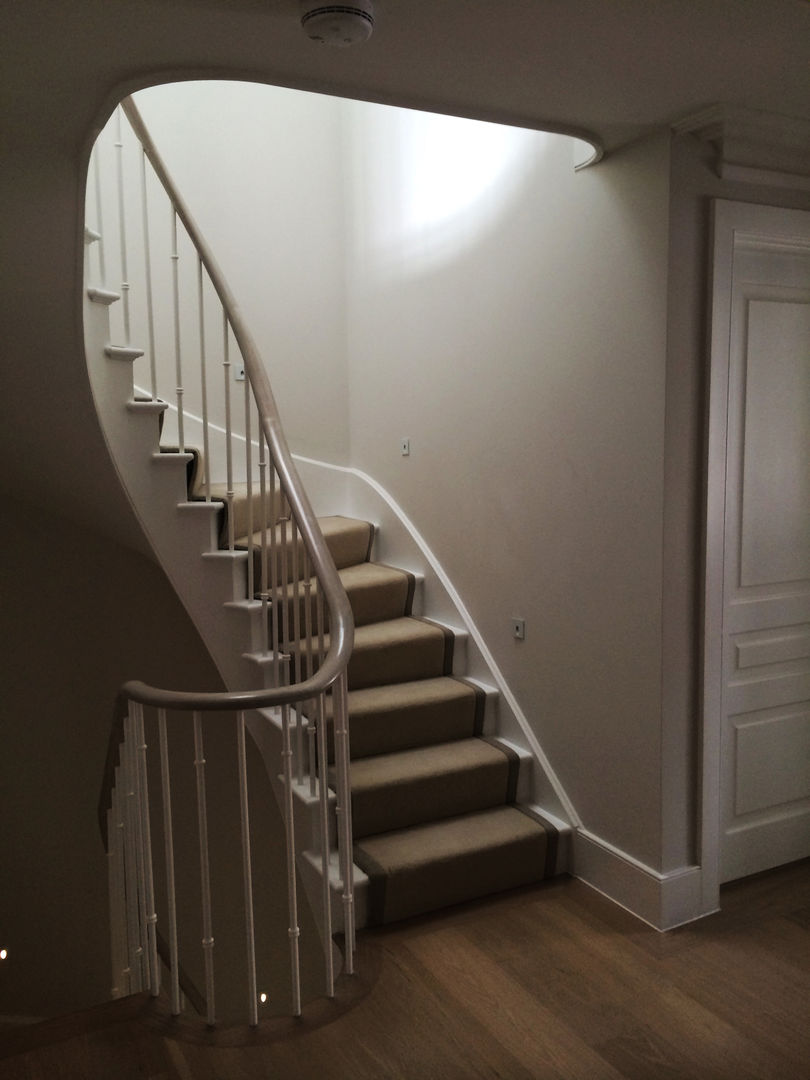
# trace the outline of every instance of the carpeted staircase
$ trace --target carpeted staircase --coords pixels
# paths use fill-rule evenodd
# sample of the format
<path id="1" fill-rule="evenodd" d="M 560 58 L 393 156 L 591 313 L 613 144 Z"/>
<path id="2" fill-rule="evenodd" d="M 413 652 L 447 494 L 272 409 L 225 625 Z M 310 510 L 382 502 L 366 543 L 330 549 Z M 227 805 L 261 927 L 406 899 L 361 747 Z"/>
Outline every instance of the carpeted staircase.
<path id="1" fill-rule="evenodd" d="M 415 583 L 411 573 L 369 561 L 375 532 L 370 523 L 343 517 L 328 517 L 319 521 L 353 608 L 356 623 L 355 644 L 348 671 L 354 862 L 368 876 L 367 925 L 390 922 L 542 879 L 556 871 L 557 833 L 553 825 L 515 802 L 520 758 L 505 742 L 482 735 L 485 695 L 481 688 L 454 675 L 454 634 L 447 628 L 411 614 Z M 294 608 L 315 602 L 301 580 L 301 559 L 296 567 L 288 546 L 287 569 L 291 597 L 285 617 L 294 625 Z M 255 582 L 261 581 L 261 536 L 258 530 L 253 536 Z M 286 544 L 285 524 L 274 526 L 278 548 Z M 247 522 L 239 499 L 234 508 L 235 522 Z M 249 537 L 241 536 L 235 546 L 246 550 Z"/>

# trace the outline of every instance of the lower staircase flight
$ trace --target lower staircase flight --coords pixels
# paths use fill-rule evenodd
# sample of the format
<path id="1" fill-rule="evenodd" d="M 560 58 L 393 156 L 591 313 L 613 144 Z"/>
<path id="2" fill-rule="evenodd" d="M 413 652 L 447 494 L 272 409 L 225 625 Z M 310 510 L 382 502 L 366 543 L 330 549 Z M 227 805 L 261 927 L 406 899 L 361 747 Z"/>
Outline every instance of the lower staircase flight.
<path id="1" fill-rule="evenodd" d="M 557 831 L 553 824 L 516 800 L 520 756 L 505 742 L 483 735 L 485 691 L 454 673 L 454 634 L 446 627 L 411 614 L 416 579 L 408 572 L 371 561 L 374 525 L 342 516 L 318 519 L 351 603 L 356 625 L 354 648 L 348 670 L 353 836 L 354 862 L 367 878 L 365 925 L 388 923 L 540 880 L 557 872 Z M 238 549 L 254 548 L 254 580 L 261 580 L 261 544 L 258 530 L 251 546 L 247 535 L 235 541 Z M 296 603 L 305 603 L 303 583 L 295 579 L 292 591 Z"/>

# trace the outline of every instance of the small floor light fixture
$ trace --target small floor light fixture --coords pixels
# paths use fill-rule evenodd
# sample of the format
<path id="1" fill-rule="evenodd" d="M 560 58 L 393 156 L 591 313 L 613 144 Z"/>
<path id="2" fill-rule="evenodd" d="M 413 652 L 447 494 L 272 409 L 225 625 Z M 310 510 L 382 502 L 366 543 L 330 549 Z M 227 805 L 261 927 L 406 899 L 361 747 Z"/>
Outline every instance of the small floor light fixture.
<path id="1" fill-rule="evenodd" d="M 308 0 L 300 0 L 301 25 L 309 38 L 319 43 L 339 47 L 343 47 L 364 42 L 370 37 L 374 26 L 374 14 L 372 0 L 354 0 L 350 3 L 342 4 L 321 4 Z"/>

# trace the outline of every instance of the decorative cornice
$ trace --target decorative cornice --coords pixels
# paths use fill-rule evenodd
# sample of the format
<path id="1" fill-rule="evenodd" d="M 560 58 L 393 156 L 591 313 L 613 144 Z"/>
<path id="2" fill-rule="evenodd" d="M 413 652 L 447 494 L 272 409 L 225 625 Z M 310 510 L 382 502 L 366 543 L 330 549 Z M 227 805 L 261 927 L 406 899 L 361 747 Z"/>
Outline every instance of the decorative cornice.
<path id="1" fill-rule="evenodd" d="M 810 120 L 724 104 L 717 104 L 686 117 L 670 126 L 676 135 L 692 134 L 703 141 L 711 143 L 715 149 L 717 174 L 724 179 L 810 190 Z"/>

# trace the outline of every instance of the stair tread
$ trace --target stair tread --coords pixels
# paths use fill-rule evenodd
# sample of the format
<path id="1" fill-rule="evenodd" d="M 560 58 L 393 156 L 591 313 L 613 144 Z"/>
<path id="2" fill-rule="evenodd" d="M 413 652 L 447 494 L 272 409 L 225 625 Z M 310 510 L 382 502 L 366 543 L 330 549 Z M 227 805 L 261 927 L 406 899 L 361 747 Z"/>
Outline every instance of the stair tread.
<path id="1" fill-rule="evenodd" d="M 554 849 L 554 839 L 541 824 L 515 806 L 506 805 L 361 839 L 354 842 L 354 860 L 369 877 L 368 908 L 368 925 L 390 922 L 540 880 L 552 872 L 549 855 Z"/>
<path id="2" fill-rule="evenodd" d="M 360 759 L 351 763 L 351 790 L 354 838 L 365 837 L 428 822 L 449 818 L 509 802 L 514 796 L 517 778 L 518 757 L 482 739 L 473 737 L 448 743 L 422 747 Z"/>
<path id="3" fill-rule="evenodd" d="M 472 737 L 448 743 L 422 747 L 364 758 L 351 763 L 351 779 L 352 793 L 360 794 L 382 788 L 389 790 L 397 786 L 427 778 L 440 779 L 482 768 L 502 772 L 505 778 L 508 768 L 508 757 L 499 747 L 479 738 Z"/>
<path id="4" fill-rule="evenodd" d="M 483 726 L 485 699 L 483 691 L 471 684 L 450 676 L 440 676 L 413 681 L 372 686 L 350 691 L 348 697 L 352 760 L 428 745 L 445 743 L 480 734 Z M 331 724 L 333 700 L 329 695 L 326 705 L 326 721 Z"/>
<path id="5" fill-rule="evenodd" d="M 349 714 L 352 718 L 370 713 L 398 712 L 404 709 L 417 709 L 424 706 L 465 699 L 475 702 L 477 692 L 472 685 L 451 676 L 441 676 L 433 678 L 366 688 L 350 691 L 348 698 Z M 332 697 L 328 701 L 328 712 L 331 713 Z"/>
<path id="6" fill-rule="evenodd" d="M 403 616 L 409 614 L 415 580 L 412 574 L 384 564 L 367 561 L 339 568 L 338 573 L 351 605 L 356 627 Z M 317 581 L 313 576 L 308 583 L 300 582 L 297 586 L 297 595 L 302 599 L 308 587 L 313 597 L 317 595 Z"/>
<path id="7" fill-rule="evenodd" d="M 341 516 L 331 516 L 317 519 L 326 544 L 338 570 L 364 562 L 368 557 L 373 536 L 373 526 L 368 522 Z M 291 522 L 281 522 L 274 527 L 277 562 L 277 580 L 283 580 L 283 561 L 282 550 L 286 548 L 287 580 L 295 583 L 305 575 L 306 548 L 302 538 L 298 542 L 298 559 L 297 566 L 292 555 L 293 546 Z M 255 574 L 255 581 L 261 581 L 262 553 L 261 546 L 262 534 L 259 528 L 252 534 Z M 234 546 L 240 549 L 247 549 L 249 545 L 249 535 L 237 535 Z M 267 558 L 270 565 L 272 557 L 270 527 L 267 531 Z M 227 533 L 226 521 L 221 530 L 221 537 Z M 235 509 L 235 518 L 242 513 Z M 222 547 L 227 545 L 221 539 Z M 242 519 L 241 524 L 245 526 L 246 522 Z M 272 569 L 269 575 L 272 581 Z"/>
<path id="8" fill-rule="evenodd" d="M 351 690 L 378 685 L 407 682 L 451 674 L 453 634 L 441 625 L 412 617 L 405 616 L 355 627 L 354 646 L 348 669 L 348 685 Z M 329 635 L 326 635 L 326 648 L 329 643 Z"/>
<path id="9" fill-rule="evenodd" d="M 389 872 L 395 872 L 454 856 L 496 848 L 510 839 L 545 835 L 546 831 L 541 824 L 514 805 L 501 805 L 438 821 L 425 823 L 355 841 L 354 849 L 362 849 Z"/>

